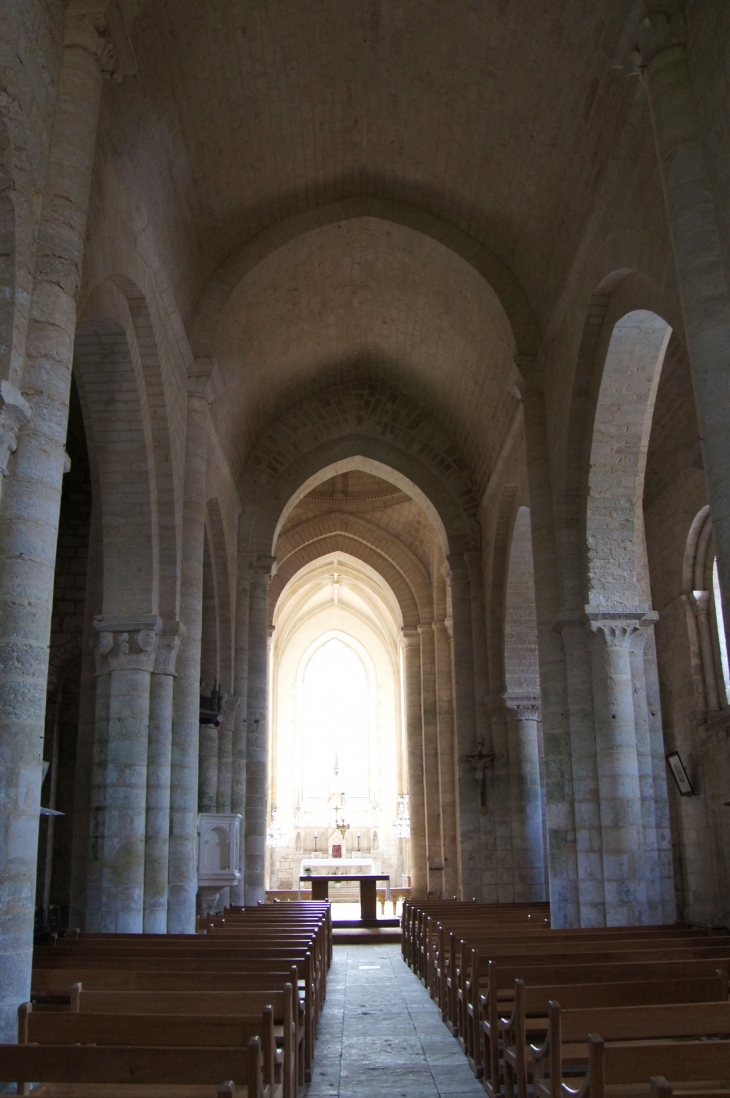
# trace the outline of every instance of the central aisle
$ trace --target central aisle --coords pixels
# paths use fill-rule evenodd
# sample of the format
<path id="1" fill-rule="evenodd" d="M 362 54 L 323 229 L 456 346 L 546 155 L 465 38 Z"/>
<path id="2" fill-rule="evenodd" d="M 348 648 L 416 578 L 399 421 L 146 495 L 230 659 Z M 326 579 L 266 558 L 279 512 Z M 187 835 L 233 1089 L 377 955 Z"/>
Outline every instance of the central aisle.
<path id="1" fill-rule="evenodd" d="M 386 1094 L 398 1098 L 437 1098 L 441 1096 L 484 1098 L 484 1091 L 471 1072 L 457 1041 L 450 1035 L 426 989 L 402 961 L 399 945 L 335 946 L 327 986 L 327 996 L 317 1040 L 313 1076 L 306 1093 L 312 1098 L 335 1094 L 339 1098 L 379 1098 Z"/>

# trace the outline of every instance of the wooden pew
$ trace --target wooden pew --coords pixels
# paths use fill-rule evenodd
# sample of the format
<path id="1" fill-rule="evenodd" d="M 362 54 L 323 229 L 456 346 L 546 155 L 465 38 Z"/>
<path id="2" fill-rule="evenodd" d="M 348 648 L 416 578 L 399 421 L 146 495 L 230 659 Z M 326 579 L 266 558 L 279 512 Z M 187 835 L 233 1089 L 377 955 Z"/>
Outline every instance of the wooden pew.
<path id="1" fill-rule="evenodd" d="M 154 1046 L 159 1047 L 246 1048 L 251 1038 L 258 1038 L 261 1045 L 263 1068 L 263 1086 L 268 1089 L 269 1098 L 283 1098 L 284 1088 L 275 1082 L 275 1049 L 273 1011 L 271 1006 L 266 1006 L 257 1016 L 163 1015 L 64 1013 L 34 1013 L 31 1003 L 23 1003 L 18 1009 L 18 1045 Z M 294 1098 L 294 1091 L 288 1090 L 287 1098 Z"/>
<path id="2" fill-rule="evenodd" d="M 174 968 L 155 969 L 122 967 L 105 969 L 98 967 L 87 969 L 72 968 L 34 969 L 32 975 L 31 994 L 35 1001 L 45 1002 L 70 1003 L 72 984 L 81 983 L 85 990 L 110 991 L 174 991 L 191 993 L 198 991 L 219 992 L 223 981 L 220 972 L 194 969 L 187 965 L 181 970 L 179 965 Z M 225 991 L 265 990 L 282 986 L 288 981 L 296 987 L 301 970 L 296 965 L 286 970 L 273 968 L 268 960 L 257 963 L 249 962 L 246 971 L 226 971 L 225 976 Z M 302 1005 L 304 1016 L 304 1077 L 307 1082 L 312 1070 L 315 1032 L 312 1001 L 306 987 Z"/>
<path id="3" fill-rule="evenodd" d="M 307 1071 L 311 1071 L 314 1041 L 324 993 L 313 956 L 308 950 L 271 947 L 263 943 L 257 948 L 244 946 L 214 952 L 203 949 L 202 954 L 193 947 L 158 950 L 149 947 L 126 951 L 122 954 L 117 951 L 79 949 L 78 953 L 66 954 L 53 949 L 37 951 L 33 973 L 33 998 L 39 995 L 41 980 L 49 990 L 52 981 L 39 975 L 52 972 L 70 973 L 72 978 L 65 977 L 62 987 L 78 981 L 89 987 L 99 986 L 90 982 L 89 972 L 122 970 L 128 973 L 148 971 L 178 973 L 183 969 L 186 973 L 200 975 L 226 974 L 226 987 L 231 987 L 230 978 L 233 973 L 279 971 L 286 966 L 296 964 L 304 987 L 305 1012 L 307 1019 L 306 1057 Z"/>
<path id="4" fill-rule="evenodd" d="M 599 1034 L 589 1034 L 587 1040 L 587 1070 L 582 1082 L 573 1075 L 565 1082 L 561 1071 L 551 1080 L 536 1079 L 534 1085 L 535 1098 L 607 1098 L 611 1095 L 645 1093 L 650 1093 L 650 1079 L 654 1076 L 668 1077 L 675 1081 L 696 1083 L 730 1080 L 730 1040 L 661 1040 L 646 1042 L 624 1041 L 606 1042 Z"/>
<path id="5" fill-rule="evenodd" d="M 90 1098 L 104 1094 L 106 1098 L 153 1098 L 154 1094 L 178 1098 L 264 1098 L 260 1041 L 253 1037 L 245 1048 L 184 1048 L 139 1046 L 127 1047 L 0 1045 L 0 1082 L 18 1084 L 19 1093 L 28 1093 L 28 1082 L 41 1083 L 32 1093 L 39 1098 Z M 232 1082 L 220 1083 L 221 1073 Z"/>
<path id="6" fill-rule="evenodd" d="M 685 1083 L 670 1083 L 662 1076 L 653 1076 L 650 1081 L 650 1090 L 651 1098 L 730 1098 L 730 1080 L 715 1080 L 695 1081 L 695 1086 Z"/>
<path id="7" fill-rule="evenodd" d="M 657 981 L 657 986 L 647 983 L 617 985 L 609 991 L 607 985 L 594 985 L 563 993 L 568 989 L 556 987 L 526 989 L 522 981 L 516 981 L 514 1010 L 510 1018 L 502 1022 L 505 1094 L 511 1097 L 516 1087 L 519 1098 L 527 1098 L 528 1077 L 533 1061 L 539 1065 L 541 1079 L 551 1078 L 551 1055 L 553 1035 L 549 1026 L 558 993 L 560 997 L 560 1023 L 564 1058 L 566 1042 L 572 1042 L 570 1056 L 585 1061 L 587 1032 L 600 1031 L 605 1040 L 704 1036 L 730 1033 L 730 1008 L 727 973 L 723 971 L 714 982 L 716 998 L 699 1002 L 689 997 L 693 991 L 692 982 Z M 547 1035 L 541 1044 L 534 1045 L 535 1037 L 547 1029 Z"/>
<path id="8" fill-rule="evenodd" d="M 604 964 L 532 965 L 532 957 L 530 965 L 499 966 L 495 961 L 490 964 L 487 987 L 479 997 L 480 1060 L 483 1070 L 485 1091 L 492 1098 L 499 1093 L 499 1065 L 500 1013 L 511 1013 L 516 979 L 522 979 L 526 987 L 544 985 L 609 984 L 709 977 L 717 977 L 718 967 L 713 960 L 620 964 Z"/>
<path id="9" fill-rule="evenodd" d="M 191 991 L 187 992 L 167 991 L 87 991 L 80 984 L 72 985 L 70 1008 L 72 1012 L 85 1014 L 190 1015 L 226 1017 L 259 1014 L 268 1006 L 272 1007 L 275 1039 L 283 1054 L 284 1094 L 295 1094 L 304 1081 L 304 1015 L 299 1010 L 292 983 L 286 982 L 280 990 L 214 991 Z"/>

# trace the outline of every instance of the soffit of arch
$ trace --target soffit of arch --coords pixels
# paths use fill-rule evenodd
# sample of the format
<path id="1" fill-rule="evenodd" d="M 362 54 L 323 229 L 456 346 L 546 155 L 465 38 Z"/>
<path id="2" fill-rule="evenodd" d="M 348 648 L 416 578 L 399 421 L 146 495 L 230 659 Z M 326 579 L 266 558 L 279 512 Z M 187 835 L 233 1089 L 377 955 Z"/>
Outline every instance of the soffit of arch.
<path id="1" fill-rule="evenodd" d="M 562 408 L 561 422 L 565 423 L 565 430 L 554 432 L 556 490 L 559 501 L 559 534 L 562 545 L 562 577 L 566 609 L 581 614 L 588 599 L 588 565 L 586 521 L 592 451 L 599 399 L 606 360 L 617 323 L 628 314 L 644 311 L 655 315 L 658 323 L 666 328 L 667 322 L 661 318 L 662 294 L 659 288 L 640 272 L 625 270 L 613 272 L 597 287 L 588 304 L 573 374 L 568 416 Z M 627 403 L 633 389 L 642 384 L 631 370 L 626 377 L 622 402 Z M 645 409 L 651 394 L 645 393 Z M 651 396 L 652 407 L 656 389 L 655 384 Z"/>
<path id="2" fill-rule="evenodd" d="M 246 276 L 218 331 L 214 347 L 227 397 L 214 412 L 224 447 L 238 470 L 243 467 L 261 429 L 301 399 L 341 380 L 343 375 L 386 381 L 432 414 L 448 437 L 459 440 L 472 478 L 480 490 L 485 485 L 513 416 L 515 399 L 506 386 L 511 375 L 514 343 L 509 324 L 494 294 L 479 272 L 453 251 L 421 233 L 374 218 L 358 218 L 305 233 L 273 252 Z"/>
<path id="3" fill-rule="evenodd" d="M 101 387 L 110 385 L 96 374 L 105 354 L 104 340 L 87 334 L 111 321 L 122 330 L 135 377 L 137 397 L 135 412 L 144 432 L 153 510 L 153 537 L 159 549 L 159 611 L 166 621 L 177 620 L 179 615 L 179 561 L 182 520 L 182 454 L 170 410 L 164 373 L 157 350 L 157 338 L 145 296 L 131 280 L 120 277 L 99 284 L 87 298 L 77 326 L 77 342 L 74 367 L 81 389 L 90 385 L 101 393 Z M 89 401 L 84 397 L 84 406 L 87 417 L 94 415 Z M 94 445 L 94 429 L 86 431 L 91 450 Z"/>
<path id="4" fill-rule="evenodd" d="M 304 543 L 294 550 L 272 581 L 270 592 L 269 612 L 272 619 L 277 602 L 290 580 L 309 564 L 325 556 L 337 558 L 340 554 L 357 561 L 366 568 L 371 576 L 377 576 L 373 589 L 377 591 L 381 583 L 397 602 L 397 616 L 401 623 L 412 627 L 433 617 L 430 591 L 428 601 L 420 605 L 416 596 L 406 577 L 383 553 L 360 539 L 341 533 L 322 535 Z"/>
<path id="5" fill-rule="evenodd" d="M 385 557 L 403 574 L 421 607 L 427 606 L 431 600 L 429 571 L 415 551 L 405 543 L 401 536 L 402 523 L 396 522 L 387 527 L 373 520 L 374 516 L 367 518 L 346 512 L 330 511 L 323 515 L 318 515 L 287 526 L 277 540 L 275 553 L 280 568 L 284 566 L 288 556 L 301 547 L 318 539 L 333 534 L 342 534 L 360 540 Z M 296 518 L 296 510 L 291 517 Z"/>
<path id="6" fill-rule="evenodd" d="M 302 564 L 279 594 L 271 615 L 276 644 L 281 647 L 304 620 L 330 609 L 341 607 L 345 611 L 358 615 L 377 631 L 387 646 L 395 646 L 403 623 L 400 605 L 395 593 L 381 574 L 360 559 L 341 550 Z"/>
<path id="7" fill-rule="evenodd" d="M 373 382 L 355 382 L 324 390 L 291 410 L 261 437 L 247 465 L 240 490 L 244 508 L 243 527 L 247 552 L 271 553 L 275 538 L 293 504 L 336 468 L 362 467 L 389 478 L 389 470 L 396 470 L 402 484 L 415 486 L 414 498 L 424 498 L 424 508 L 432 512 L 446 552 L 463 551 L 479 546 L 475 489 L 459 448 L 426 413 L 393 389 Z"/>

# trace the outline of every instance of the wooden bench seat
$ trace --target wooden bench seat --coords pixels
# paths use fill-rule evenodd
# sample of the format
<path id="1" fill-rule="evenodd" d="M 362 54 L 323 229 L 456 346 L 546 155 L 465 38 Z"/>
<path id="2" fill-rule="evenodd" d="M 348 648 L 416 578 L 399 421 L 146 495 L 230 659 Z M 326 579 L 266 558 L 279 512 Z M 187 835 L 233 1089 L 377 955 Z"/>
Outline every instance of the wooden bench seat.
<path id="1" fill-rule="evenodd" d="M 560 1074 L 547 1081 L 536 1080 L 534 1086 L 535 1098 L 609 1098 L 613 1095 L 623 1098 L 627 1095 L 650 1095 L 652 1076 L 661 1076 L 680 1082 L 698 1083 L 705 1081 L 712 1084 L 722 1080 L 730 1080 L 730 1040 L 659 1040 L 651 1042 L 623 1041 L 606 1042 L 599 1034 L 589 1034 L 587 1041 L 588 1062 L 585 1076 L 581 1079 L 572 1075 L 566 1079 Z"/>
<path id="2" fill-rule="evenodd" d="M 258 1038 L 261 1044 L 264 1088 L 268 1088 L 269 1098 L 294 1098 L 290 1071 L 288 1075 L 289 1089 L 285 1091 L 283 1084 L 275 1081 L 276 1058 L 272 1006 L 266 1006 L 257 1016 L 161 1015 L 65 1013 L 34 1013 L 30 1003 L 23 1003 L 18 1010 L 18 1043 L 28 1045 L 154 1046 L 224 1048 L 246 1048 L 251 1038 Z M 287 1052 L 290 1058 L 292 1051 L 289 1046 Z"/>
<path id="3" fill-rule="evenodd" d="M 706 977 L 726 981 L 725 969 L 721 977 L 718 973 L 718 966 L 712 961 L 691 961 L 687 962 L 648 963 L 644 962 L 627 965 L 606 964 L 538 965 L 513 965 L 505 967 L 491 961 L 486 987 L 479 996 L 477 1020 L 480 1044 L 478 1062 L 483 1068 L 485 1089 L 492 1098 L 499 1093 L 499 1074 L 496 1068 L 501 1030 L 500 1016 L 510 1013 L 514 1002 L 516 980 L 523 980 L 525 987 L 536 986 L 590 984 L 613 984 L 701 978 Z"/>
<path id="4" fill-rule="evenodd" d="M 191 991 L 187 992 L 149 991 L 86 991 L 80 983 L 72 987 L 70 1008 L 72 1012 L 86 1014 L 187 1015 L 227 1017 L 259 1014 L 269 1005 L 272 1010 L 276 1045 L 283 1050 L 284 1079 L 285 1093 L 294 1093 L 304 1082 L 304 1013 L 295 1006 L 294 991 L 291 983 L 287 982 L 279 989 L 236 991 Z"/>
<path id="5" fill-rule="evenodd" d="M 535 1079 L 557 1078 L 560 1072 L 554 1058 L 560 1043 L 560 1063 L 584 1064 L 587 1058 L 587 1037 L 590 1032 L 599 1032 L 605 1041 L 720 1036 L 730 1036 L 730 1003 L 725 995 L 724 1001 L 696 1003 L 668 1001 L 636 1004 L 627 1001 L 612 1006 L 595 1002 L 598 996 L 592 995 L 593 1003 L 586 996 L 580 1006 L 566 1009 L 553 999 L 548 1006 L 547 1031 L 544 1040 L 536 1042 L 526 1030 L 524 1010 L 516 1006 L 515 1024 L 504 1026 L 504 1047 L 505 1095 L 512 1096 L 515 1085 L 520 1098 L 527 1098 L 528 1075 L 531 1067 L 535 1067 Z M 517 983 L 516 999 L 524 999 L 524 988 Z"/>
<path id="6" fill-rule="evenodd" d="M 251 1038 L 246 1048 L 162 1047 L 143 1046 L 107 1047 L 76 1045 L 0 1045 L 0 1082 L 16 1083 L 20 1093 L 27 1093 L 30 1081 L 41 1084 L 32 1093 L 42 1098 L 185 1098 L 269 1098 L 264 1092 L 262 1055 L 259 1038 Z M 221 1071 L 226 1081 L 221 1083 Z"/>
<path id="7" fill-rule="evenodd" d="M 218 992 L 223 982 L 227 991 L 243 991 L 281 987 L 287 981 L 297 986 L 301 972 L 300 965 L 278 970 L 265 960 L 258 962 L 248 962 L 246 971 L 225 971 L 224 982 L 219 971 L 199 970 L 188 966 L 157 969 L 122 966 L 117 968 L 35 968 L 32 974 L 31 995 L 34 1000 L 70 1003 L 72 984 L 80 983 L 85 990 L 107 991 L 194 992 L 199 991 Z M 301 998 L 304 1015 L 304 1066 L 305 1080 L 311 1076 L 316 1028 L 314 1014 L 314 1004 L 308 982 Z"/>

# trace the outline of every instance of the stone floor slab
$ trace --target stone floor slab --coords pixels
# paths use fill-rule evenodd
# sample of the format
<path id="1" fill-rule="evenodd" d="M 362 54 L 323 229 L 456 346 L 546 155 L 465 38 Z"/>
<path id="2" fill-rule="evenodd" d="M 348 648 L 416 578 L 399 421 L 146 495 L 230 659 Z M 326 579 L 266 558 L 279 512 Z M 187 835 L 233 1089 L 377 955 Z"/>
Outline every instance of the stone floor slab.
<path id="1" fill-rule="evenodd" d="M 484 1090 L 472 1074 L 458 1043 L 443 1024 L 427 991 L 402 960 L 399 945 L 336 945 L 328 982 L 328 993 L 317 1039 L 313 1077 L 307 1088 L 307 1098 L 378 1098 L 386 1093 L 391 1098 L 451 1098 L 483 1098 Z"/>

